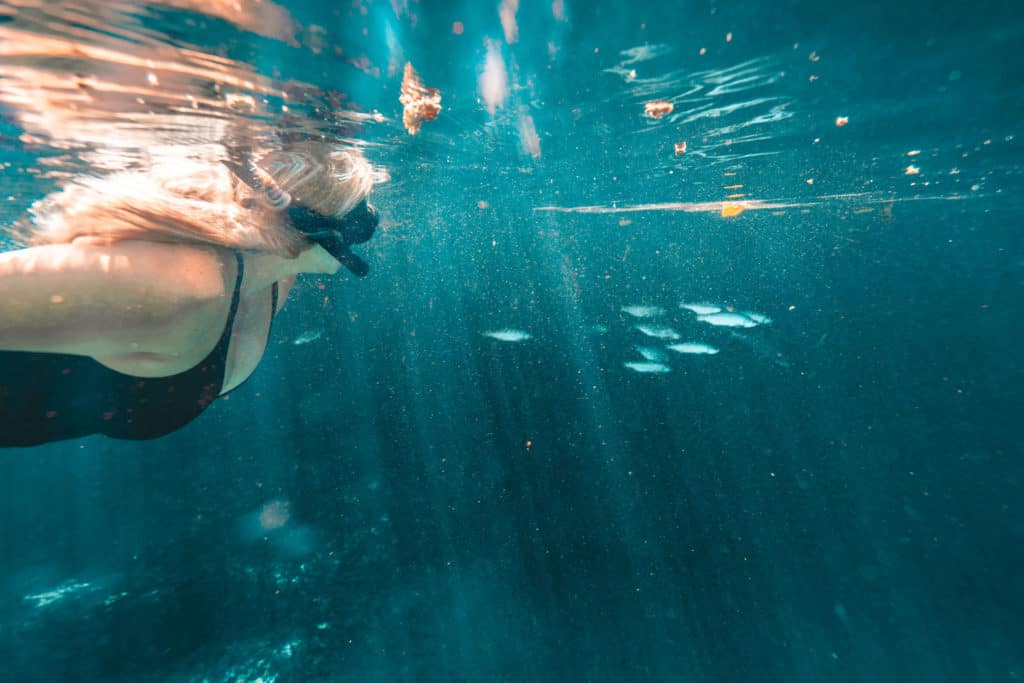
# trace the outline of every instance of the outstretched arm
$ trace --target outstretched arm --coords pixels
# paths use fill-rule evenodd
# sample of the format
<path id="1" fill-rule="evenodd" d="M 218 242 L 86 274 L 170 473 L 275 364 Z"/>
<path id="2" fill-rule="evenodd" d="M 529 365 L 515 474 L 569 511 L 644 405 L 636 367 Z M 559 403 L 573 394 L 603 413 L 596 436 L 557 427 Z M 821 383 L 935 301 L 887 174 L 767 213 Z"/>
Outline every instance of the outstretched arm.
<path id="1" fill-rule="evenodd" d="M 235 275 L 234 259 L 224 250 L 186 245 L 127 242 L 106 245 L 77 241 L 70 244 L 48 245 L 0 254 L 0 350 L 70 353 L 98 357 L 129 353 L 176 354 L 195 343 L 203 343 L 206 335 L 218 336 L 229 303 Z"/>

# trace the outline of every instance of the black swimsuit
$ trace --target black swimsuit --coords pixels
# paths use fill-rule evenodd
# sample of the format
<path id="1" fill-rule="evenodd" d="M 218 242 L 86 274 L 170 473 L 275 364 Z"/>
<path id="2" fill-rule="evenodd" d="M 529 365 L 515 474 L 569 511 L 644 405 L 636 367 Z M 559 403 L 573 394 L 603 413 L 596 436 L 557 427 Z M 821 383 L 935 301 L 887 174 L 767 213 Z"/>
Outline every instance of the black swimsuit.
<path id="1" fill-rule="evenodd" d="M 156 438 L 177 430 L 198 417 L 221 392 L 235 317 L 238 311 L 244 268 L 242 256 L 236 252 L 238 268 L 230 309 L 224 329 L 215 347 L 200 363 L 186 371 L 169 377 L 141 378 L 111 370 L 89 357 L 64 354 L 25 352 L 0 352 L 0 446 L 28 446 L 97 434 L 122 439 L 140 440 Z M 271 322 L 276 309 L 277 283 L 272 288 Z"/>

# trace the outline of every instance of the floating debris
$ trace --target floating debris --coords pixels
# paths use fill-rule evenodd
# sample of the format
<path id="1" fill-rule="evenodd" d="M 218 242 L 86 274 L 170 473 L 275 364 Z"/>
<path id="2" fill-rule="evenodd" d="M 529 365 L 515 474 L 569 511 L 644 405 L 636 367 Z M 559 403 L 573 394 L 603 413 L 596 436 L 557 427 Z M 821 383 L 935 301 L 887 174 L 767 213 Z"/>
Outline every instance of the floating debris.
<path id="1" fill-rule="evenodd" d="M 726 202 L 721 209 L 721 216 L 725 218 L 739 216 L 746 208 L 744 204 L 731 202 Z"/>
<path id="2" fill-rule="evenodd" d="M 644 113 L 654 119 L 659 119 L 665 115 L 673 112 L 674 106 L 671 102 L 664 100 L 652 100 L 644 104 Z"/>
<path id="3" fill-rule="evenodd" d="M 919 175 L 920 171 L 919 167 L 911 164 L 906 167 L 905 172 L 906 175 Z"/>
<path id="4" fill-rule="evenodd" d="M 674 148 L 676 156 L 686 153 L 687 149 L 687 144 L 685 141 L 675 142 Z"/>
<path id="5" fill-rule="evenodd" d="M 679 303 L 680 308 L 688 310 L 698 315 L 707 315 L 722 312 L 722 307 L 718 305 L 704 302 L 697 303 Z"/>
<path id="6" fill-rule="evenodd" d="M 675 341 L 681 338 L 679 334 L 670 327 L 657 325 L 643 324 L 636 324 L 634 328 L 645 335 L 653 338 L 669 340 Z"/>
<path id="7" fill-rule="evenodd" d="M 532 335 L 525 331 L 509 328 L 483 332 L 482 335 L 499 341 L 511 343 L 517 343 L 531 339 Z"/>
<path id="8" fill-rule="evenodd" d="M 714 326 L 727 327 L 739 327 L 748 328 L 757 326 L 758 323 L 747 316 L 742 314 L 731 312 L 720 312 L 711 314 L 697 316 L 697 320 Z"/>
<path id="9" fill-rule="evenodd" d="M 719 353 L 719 349 L 704 343 L 691 342 L 683 343 L 669 345 L 667 348 L 675 352 L 685 354 L 697 354 L 714 355 Z"/>
<path id="10" fill-rule="evenodd" d="M 620 307 L 621 311 L 635 318 L 651 318 L 660 316 L 665 313 L 665 309 L 657 306 L 635 305 L 629 305 Z"/>
<path id="11" fill-rule="evenodd" d="M 665 363 L 669 360 L 667 354 L 659 348 L 644 346 L 636 346 L 635 349 L 645 360 L 660 363 Z"/>
<path id="12" fill-rule="evenodd" d="M 425 87 L 411 64 L 406 62 L 399 100 L 404 107 L 403 116 L 403 122 L 410 135 L 416 135 L 424 121 L 435 120 L 441 110 L 441 95 L 438 89 Z"/>
<path id="13" fill-rule="evenodd" d="M 848 125 L 848 117 L 844 116 L 838 116 L 835 120 L 835 125 L 838 127 L 842 127 Z"/>
<path id="14" fill-rule="evenodd" d="M 302 333 L 292 341 L 292 345 L 302 345 L 310 343 L 319 339 L 323 335 L 324 331 L 322 328 L 315 330 L 310 330 Z"/>
<path id="15" fill-rule="evenodd" d="M 664 374 L 670 372 L 670 368 L 662 363 L 652 362 L 624 362 L 623 365 L 627 368 L 641 374 Z"/>

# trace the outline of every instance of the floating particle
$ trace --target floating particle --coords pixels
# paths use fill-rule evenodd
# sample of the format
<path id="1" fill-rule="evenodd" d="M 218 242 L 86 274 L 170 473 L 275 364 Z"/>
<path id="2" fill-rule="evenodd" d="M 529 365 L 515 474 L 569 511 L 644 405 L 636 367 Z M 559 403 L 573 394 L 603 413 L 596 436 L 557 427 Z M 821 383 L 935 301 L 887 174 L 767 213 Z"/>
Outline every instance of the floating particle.
<path id="1" fill-rule="evenodd" d="M 528 452 L 530 452 L 532 448 L 533 444 L 532 440 L 527 439 L 524 443 L 524 449 Z"/>
<path id="2" fill-rule="evenodd" d="M 645 114 L 655 119 L 659 119 L 663 116 L 672 112 L 675 106 L 670 102 L 665 100 L 653 100 L 645 103 L 644 110 Z"/>
<path id="3" fill-rule="evenodd" d="M 706 55 L 707 51 L 708 50 L 704 47 L 701 47 L 699 51 L 699 55 L 702 56 Z"/>
<path id="4" fill-rule="evenodd" d="M 920 150 L 911 150 L 907 152 L 907 156 L 916 156 L 920 154 Z"/>
<path id="5" fill-rule="evenodd" d="M 906 167 L 905 172 L 906 175 L 917 175 L 921 172 L 919 168 L 911 164 Z"/>
<path id="6" fill-rule="evenodd" d="M 812 51 L 808 57 L 811 62 L 816 62 L 820 61 L 820 56 L 814 51 Z"/>
<path id="7" fill-rule="evenodd" d="M 721 212 L 721 216 L 725 218 L 738 216 L 738 215 L 742 214 L 745 209 L 744 205 L 738 203 L 728 202 L 722 206 Z"/>
<path id="8" fill-rule="evenodd" d="M 464 24 L 460 21 L 455 21 L 452 25 L 452 33 L 455 35 L 462 35 L 464 31 Z"/>
<path id="9" fill-rule="evenodd" d="M 727 42 L 731 42 L 733 37 L 733 34 L 730 32 L 726 34 L 725 41 Z"/>
<path id="10" fill-rule="evenodd" d="M 477 205 L 478 209 L 484 210 L 489 208 L 489 202 L 486 200 L 478 200 Z"/>
<path id="11" fill-rule="evenodd" d="M 837 116 L 835 120 L 835 125 L 838 127 L 842 127 L 848 124 L 848 116 Z"/>
<path id="12" fill-rule="evenodd" d="M 809 178 L 805 180 L 808 185 L 813 185 L 814 183 L 814 179 L 812 178 Z"/>
<path id="13" fill-rule="evenodd" d="M 405 66 L 399 101 L 404 106 L 403 117 L 403 122 L 410 135 L 417 134 L 423 122 L 436 119 L 441 109 L 441 95 L 438 89 L 425 87 L 411 64 L 407 62 Z"/>
<path id="14" fill-rule="evenodd" d="M 676 155 L 681 155 L 687 152 L 687 144 L 685 141 L 675 142 L 674 149 Z"/>
<path id="15" fill-rule="evenodd" d="M 633 221 L 629 219 L 624 218 L 619 220 L 618 225 L 621 227 L 627 227 L 631 225 L 632 225 Z"/>

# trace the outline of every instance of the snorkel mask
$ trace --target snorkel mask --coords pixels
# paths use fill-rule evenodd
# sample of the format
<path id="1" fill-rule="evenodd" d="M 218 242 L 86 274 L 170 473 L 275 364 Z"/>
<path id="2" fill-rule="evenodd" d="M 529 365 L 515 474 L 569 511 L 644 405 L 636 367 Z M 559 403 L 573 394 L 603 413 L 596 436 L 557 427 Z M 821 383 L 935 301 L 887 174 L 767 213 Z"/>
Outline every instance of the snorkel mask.
<path id="1" fill-rule="evenodd" d="M 224 160 L 225 165 L 245 184 L 263 196 L 274 209 L 284 211 L 291 226 L 302 233 L 311 241 L 321 246 L 351 272 L 358 277 L 367 276 L 370 266 L 350 249 L 351 245 L 365 243 L 373 236 L 379 223 L 378 211 L 364 199 L 342 218 L 324 215 L 307 207 L 274 184 L 255 164 L 248 153 L 238 153 L 238 160 Z"/>
<path id="2" fill-rule="evenodd" d="M 364 243 L 372 237 L 379 223 L 379 216 L 376 209 L 364 199 L 342 219 L 325 216 L 293 201 L 286 210 L 291 226 L 304 233 L 308 239 L 320 245 L 351 272 L 358 277 L 367 276 L 370 266 L 350 249 L 351 245 Z"/>

